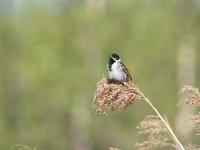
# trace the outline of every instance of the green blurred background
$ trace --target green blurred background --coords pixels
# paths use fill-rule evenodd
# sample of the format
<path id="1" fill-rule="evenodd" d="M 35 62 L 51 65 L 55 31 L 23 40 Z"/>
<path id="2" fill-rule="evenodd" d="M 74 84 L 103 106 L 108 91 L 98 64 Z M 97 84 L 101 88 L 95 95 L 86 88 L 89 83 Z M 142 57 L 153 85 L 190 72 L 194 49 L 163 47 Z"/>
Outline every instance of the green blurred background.
<path id="1" fill-rule="evenodd" d="M 23 144 L 38 150 L 106 150 L 109 146 L 124 149 L 134 149 L 134 145 L 137 141 L 136 126 L 145 116 L 154 113 L 145 102 L 137 101 L 125 110 L 107 115 L 101 115 L 94 113 L 91 107 L 96 84 L 107 71 L 106 66 L 109 55 L 113 52 L 118 53 L 131 72 L 134 82 L 151 100 L 161 113 L 166 115 L 177 135 L 183 143 L 192 141 L 192 139 L 187 139 L 185 133 L 177 125 L 181 123 L 182 106 L 177 106 L 179 98 L 177 89 L 186 84 L 200 87 L 200 53 L 199 49 L 200 35 L 200 0 L 77 0 L 0 0 L 0 116 L 0 149 L 4 150 L 11 149 L 18 144 Z M 192 109 L 187 107 L 186 112 Z"/>

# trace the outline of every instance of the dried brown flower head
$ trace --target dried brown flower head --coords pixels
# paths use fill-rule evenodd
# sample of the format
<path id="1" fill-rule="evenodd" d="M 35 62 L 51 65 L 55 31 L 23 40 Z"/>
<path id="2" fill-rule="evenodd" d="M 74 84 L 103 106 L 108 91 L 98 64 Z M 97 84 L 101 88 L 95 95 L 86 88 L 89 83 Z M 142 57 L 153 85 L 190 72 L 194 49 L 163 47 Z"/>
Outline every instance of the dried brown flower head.
<path id="1" fill-rule="evenodd" d="M 186 145 L 185 148 L 187 150 L 200 150 L 200 147 L 194 144 L 190 143 Z"/>
<path id="2" fill-rule="evenodd" d="M 135 149 L 142 150 L 154 150 L 158 148 L 168 147 L 166 146 L 172 147 L 176 149 L 176 146 L 169 141 L 169 139 L 163 136 L 159 135 L 155 137 L 153 136 L 149 136 L 147 140 L 142 143 L 136 143 L 135 147 L 137 148 Z"/>
<path id="3" fill-rule="evenodd" d="M 181 89 L 179 93 L 183 94 L 187 94 L 185 100 L 184 98 L 184 103 L 187 104 L 196 106 L 200 106 L 200 96 L 199 89 L 197 88 L 195 88 L 191 86 L 185 86 L 182 88 Z M 193 114 L 188 117 L 186 117 L 188 118 L 184 120 L 188 121 L 191 125 L 192 129 L 198 132 L 200 132 L 200 112 L 196 113 L 198 114 Z M 188 143 L 185 147 L 186 150 L 200 150 L 200 147 L 194 144 L 190 143 Z"/>
<path id="4" fill-rule="evenodd" d="M 158 134 L 164 132 L 168 132 L 167 128 L 165 126 L 158 116 L 153 115 L 150 115 L 146 116 L 144 120 L 139 123 L 137 127 L 138 131 L 138 134 Z"/>
<path id="5" fill-rule="evenodd" d="M 199 106 L 200 106 L 200 96 L 199 89 L 195 88 L 191 86 L 184 86 L 179 92 L 179 93 L 184 94 L 188 94 L 185 99 L 184 102 L 186 104 L 194 105 Z"/>
<path id="6" fill-rule="evenodd" d="M 138 134 L 144 134 L 147 139 L 141 143 L 136 143 L 135 148 L 141 150 L 152 150 L 158 148 L 162 148 L 168 146 L 175 148 L 177 147 L 175 146 L 177 145 L 173 144 L 172 140 L 170 140 L 168 131 L 163 122 L 162 122 L 158 116 L 152 115 L 148 115 L 150 116 L 146 116 L 146 117 L 142 122 L 141 121 L 137 127 L 138 131 Z"/>
<path id="7" fill-rule="evenodd" d="M 200 96 L 199 89 L 195 88 L 191 86 L 185 86 L 182 88 L 181 89 L 179 93 L 187 94 L 185 100 L 184 98 L 184 103 L 187 104 L 198 106 L 200 106 Z M 195 131 L 200 132 L 200 112 L 197 114 L 193 114 L 188 117 L 187 116 L 186 122 L 187 120 L 190 124 L 191 122 L 192 129 L 197 130 Z"/>
<path id="8" fill-rule="evenodd" d="M 197 130 L 195 131 L 200 132 L 200 111 L 198 114 L 189 116 L 187 119 L 188 122 L 189 120 L 192 125 L 192 129 Z"/>
<path id="9" fill-rule="evenodd" d="M 108 81 L 105 75 L 97 84 L 97 87 L 95 92 L 93 104 L 94 110 L 100 112 L 119 110 L 121 110 L 127 107 L 132 104 L 132 102 L 136 99 L 141 99 L 142 97 L 138 92 L 138 90 L 134 84 L 129 82 L 117 83 L 113 83 Z"/>

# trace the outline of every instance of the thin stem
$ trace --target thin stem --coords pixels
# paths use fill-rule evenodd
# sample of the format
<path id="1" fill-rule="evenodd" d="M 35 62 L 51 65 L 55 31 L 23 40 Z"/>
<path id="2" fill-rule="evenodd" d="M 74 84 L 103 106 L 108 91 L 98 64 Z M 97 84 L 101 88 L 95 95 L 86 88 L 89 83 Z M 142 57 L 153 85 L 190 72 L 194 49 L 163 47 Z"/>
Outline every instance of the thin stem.
<path id="1" fill-rule="evenodd" d="M 161 115 L 158 111 L 153 105 L 147 97 L 138 89 L 138 92 L 150 106 L 156 113 L 159 117 L 161 120 L 165 125 L 169 131 L 169 132 L 171 135 L 173 139 L 176 144 L 178 149 L 181 150 L 185 150 L 183 146 L 178 139 L 174 133 L 170 126 L 166 121 Z"/>

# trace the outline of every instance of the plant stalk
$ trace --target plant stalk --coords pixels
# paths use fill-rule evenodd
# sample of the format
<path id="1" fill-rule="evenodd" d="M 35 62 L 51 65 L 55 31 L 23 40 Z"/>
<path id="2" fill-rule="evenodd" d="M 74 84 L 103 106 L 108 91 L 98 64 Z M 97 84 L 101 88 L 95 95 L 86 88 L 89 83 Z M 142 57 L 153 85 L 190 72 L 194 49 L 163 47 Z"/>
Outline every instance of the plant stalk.
<path id="1" fill-rule="evenodd" d="M 159 117 L 163 123 L 164 123 L 172 137 L 177 146 L 178 150 L 185 150 L 183 146 L 174 133 L 170 126 L 167 122 L 161 115 L 158 111 L 153 105 L 147 97 L 138 89 L 138 92 L 150 106 L 155 112 Z"/>

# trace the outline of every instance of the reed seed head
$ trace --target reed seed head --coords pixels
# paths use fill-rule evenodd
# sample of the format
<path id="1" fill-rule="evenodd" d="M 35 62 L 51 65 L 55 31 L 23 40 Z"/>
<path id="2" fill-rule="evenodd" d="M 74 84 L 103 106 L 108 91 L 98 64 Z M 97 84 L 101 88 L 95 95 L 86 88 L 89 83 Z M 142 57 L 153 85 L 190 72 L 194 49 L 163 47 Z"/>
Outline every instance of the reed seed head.
<path id="1" fill-rule="evenodd" d="M 138 129 L 138 134 L 149 134 L 153 135 L 154 134 L 165 133 L 165 132 L 167 133 L 168 131 L 164 124 L 160 119 L 158 116 L 153 115 L 150 115 L 146 116 L 144 120 L 140 122 L 136 128 Z"/>
<path id="2" fill-rule="evenodd" d="M 190 143 L 188 143 L 185 147 L 186 150 L 200 150 L 200 147 L 197 145 Z"/>
<path id="3" fill-rule="evenodd" d="M 169 137 L 169 134 L 167 129 L 163 122 L 162 122 L 158 116 L 152 115 L 148 115 L 142 122 L 141 121 L 137 127 L 139 136 L 140 135 L 144 135 L 145 139 L 140 143 L 136 143 L 135 145 L 136 149 L 141 150 L 153 150 L 159 148 L 167 147 L 171 147 L 176 148 L 176 146 Z"/>
<path id="4" fill-rule="evenodd" d="M 197 88 L 195 88 L 191 86 L 184 86 L 184 87 L 180 89 L 179 93 L 182 94 L 187 94 L 186 98 L 184 99 L 184 103 L 187 104 L 198 106 L 200 106 L 200 96 L 199 89 Z"/>
<path id="5" fill-rule="evenodd" d="M 187 120 L 188 121 L 192 124 L 192 129 L 196 130 L 199 134 L 200 132 L 200 112 L 197 114 L 195 114 L 188 117 Z"/>
<path id="6" fill-rule="evenodd" d="M 108 111 L 109 112 L 113 111 L 118 110 L 118 111 L 124 109 L 130 105 L 131 105 L 133 101 L 137 99 L 141 99 L 143 97 L 139 94 L 138 90 L 134 84 L 130 82 L 114 83 L 108 81 L 105 75 L 103 78 L 97 83 L 94 97 L 93 106 L 94 110 L 98 112 L 104 112 Z"/>

